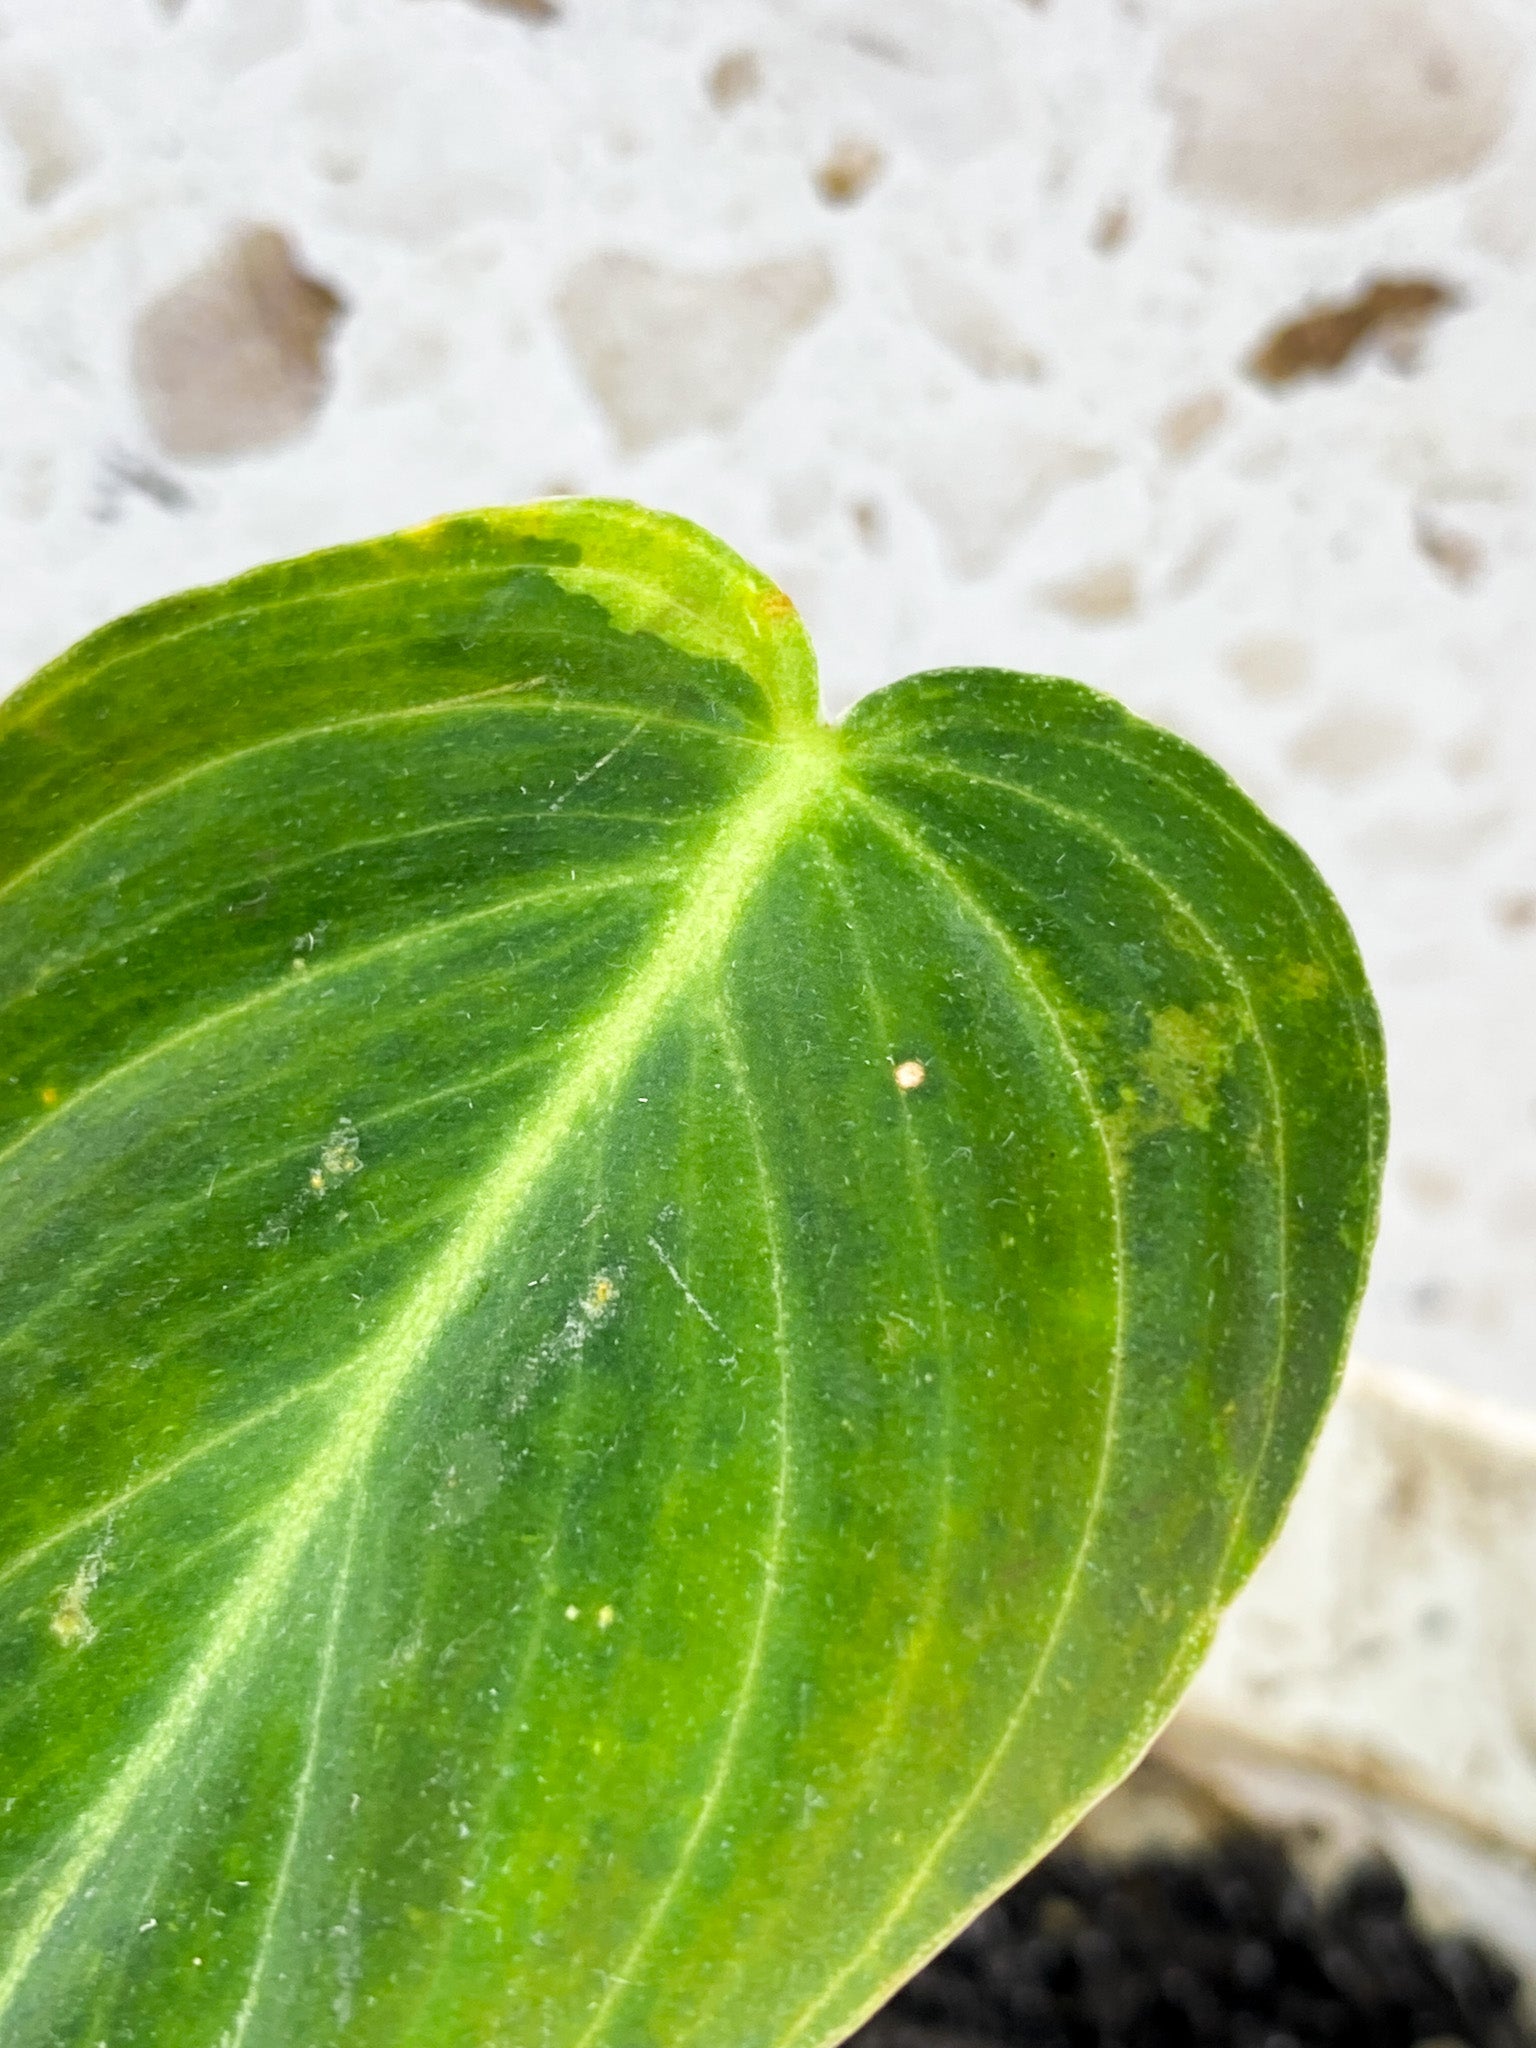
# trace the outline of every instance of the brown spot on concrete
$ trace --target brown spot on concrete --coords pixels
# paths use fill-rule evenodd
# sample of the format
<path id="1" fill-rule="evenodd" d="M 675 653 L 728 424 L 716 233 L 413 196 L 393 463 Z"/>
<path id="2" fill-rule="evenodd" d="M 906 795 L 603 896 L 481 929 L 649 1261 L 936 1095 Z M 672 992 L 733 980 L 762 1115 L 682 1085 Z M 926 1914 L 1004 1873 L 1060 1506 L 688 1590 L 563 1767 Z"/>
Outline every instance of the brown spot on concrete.
<path id="1" fill-rule="evenodd" d="M 1213 390 L 1198 394 L 1171 407 L 1157 423 L 1156 432 L 1159 447 L 1164 455 L 1173 460 L 1183 460 L 1197 452 L 1225 422 L 1229 411 L 1228 400 L 1222 392 Z"/>
<path id="2" fill-rule="evenodd" d="M 1421 553 L 1457 585 L 1467 586 L 1476 580 L 1484 565 L 1483 550 L 1475 539 L 1421 510 L 1415 517 L 1414 536 Z"/>
<path id="3" fill-rule="evenodd" d="M 1119 561 L 1092 567 L 1044 588 L 1040 594 L 1045 604 L 1082 624 L 1093 625 L 1117 623 L 1131 617 L 1138 607 L 1139 595 L 1135 570 L 1130 563 Z"/>
<path id="4" fill-rule="evenodd" d="M 1312 672 L 1312 652 L 1306 643 L 1294 635 L 1276 632 L 1251 634 L 1226 649 L 1225 664 L 1247 694 L 1261 701 L 1280 701 L 1299 695 L 1306 687 Z"/>
<path id="5" fill-rule="evenodd" d="M 138 318 L 132 341 L 132 372 L 142 410 L 156 441 L 169 456 L 190 460 L 225 457 L 282 444 L 304 431 L 323 403 L 329 383 L 328 342 L 344 306 L 336 291 L 302 270 L 286 237 L 270 227 L 256 227 L 237 234 L 209 262 L 151 303 Z"/>
<path id="6" fill-rule="evenodd" d="M 1342 710 L 1322 718 L 1298 735 L 1289 753 L 1296 770 L 1328 783 L 1342 787 L 1373 774 L 1401 759 L 1412 747 L 1412 731 L 1402 719 L 1387 713 L 1368 710 Z"/>
<path id="7" fill-rule="evenodd" d="M 911 278 L 912 302 L 918 317 L 930 334 L 976 374 L 989 381 L 1037 381 L 1044 375 L 1044 363 L 998 304 L 960 272 L 923 265 L 914 269 Z"/>
<path id="8" fill-rule="evenodd" d="M 556 314 L 575 363 L 607 415 L 622 448 L 633 453 L 697 428 L 725 429 L 735 424 L 769 384 L 792 340 L 820 316 L 832 299 L 835 284 L 826 258 L 814 253 L 725 272 L 680 271 L 623 252 L 593 256 L 573 270 L 555 301 Z"/>
<path id="9" fill-rule="evenodd" d="M 819 194 L 828 204 L 841 207 L 853 205 L 865 196 L 885 168 L 885 156 L 878 146 L 866 140 L 846 139 L 836 145 L 814 176 L 814 184 Z"/>
<path id="10" fill-rule="evenodd" d="M 1502 928 L 1513 933 L 1522 933 L 1536 929 L 1536 891 L 1520 891 L 1504 895 L 1496 901 L 1494 908 L 1495 918 Z"/>
<path id="11" fill-rule="evenodd" d="M 888 538 L 886 517 L 882 506 L 874 500 L 862 499 L 853 502 L 849 507 L 849 514 L 862 545 L 873 551 L 882 551 Z"/>
<path id="12" fill-rule="evenodd" d="M 1170 38 L 1159 83 L 1175 119 L 1173 181 L 1195 196 L 1281 224 L 1336 220 L 1443 180 L 1465 176 L 1484 162 L 1509 126 L 1517 100 L 1519 63 L 1515 40 L 1483 0 L 1243 0 L 1204 16 Z"/>
<path id="13" fill-rule="evenodd" d="M 709 72 L 706 88 L 711 103 L 719 112 L 731 112 L 760 93 L 764 82 L 762 65 L 756 54 L 748 50 L 739 50 L 723 54 Z"/>
<path id="14" fill-rule="evenodd" d="M 1128 205 L 1121 201 L 1108 207 L 1100 214 L 1093 229 L 1091 239 L 1093 248 L 1100 254 L 1110 255 L 1119 251 L 1129 240 L 1132 227 L 1132 215 Z"/>
<path id="15" fill-rule="evenodd" d="M 28 206 L 43 206 L 76 181 L 90 165 L 92 154 L 67 110 L 58 81 L 49 74 L 12 64 L 0 76 L 0 126 L 22 162 L 22 198 Z"/>
<path id="16" fill-rule="evenodd" d="M 1246 367 L 1257 380 L 1275 386 L 1340 370 L 1368 344 L 1379 344 L 1403 363 L 1429 321 L 1458 304 L 1457 293 L 1431 277 L 1379 278 L 1348 299 L 1321 305 L 1275 328 L 1256 348 Z"/>
<path id="17" fill-rule="evenodd" d="M 1420 1209 L 1438 1213 L 1453 1207 L 1461 1199 L 1462 1189 L 1459 1179 L 1443 1166 L 1431 1161 L 1409 1159 L 1399 1170 L 1400 1182 L 1411 1201 Z"/>
<path id="18" fill-rule="evenodd" d="M 1114 464 L 1109 452 L 1055 439 L 1016 419 L 994 418 L 989 412 L 958 423 L 938 418 L 913 449 L 907 469 L 912 495 L 940 529 L 952 567 L 960 576 L 980 576 L 996 566 L 1017 534 L 1031 524 L 1062 491 L 1105 474 Z"/>

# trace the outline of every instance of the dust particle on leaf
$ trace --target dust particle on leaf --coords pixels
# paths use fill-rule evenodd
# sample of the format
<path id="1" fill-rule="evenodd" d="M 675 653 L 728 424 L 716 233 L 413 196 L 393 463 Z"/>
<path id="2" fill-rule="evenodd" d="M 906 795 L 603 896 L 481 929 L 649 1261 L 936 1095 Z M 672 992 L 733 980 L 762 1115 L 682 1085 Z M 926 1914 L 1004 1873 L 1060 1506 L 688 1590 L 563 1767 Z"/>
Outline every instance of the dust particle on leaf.
<path id="1" fill-rule="evenodd" d="M 926 1078 L 926 1066 L 918 1059 L 908 1059 L 901 1062 L 895 1067 L 893 1076 L 897 1088 L 903 1092 L 909 1092 L 922 1086 Z"/>
<path id="2" fill-rule="evenodd" d="M 343 1179 L 360 1171 L 362 1164 L 358 1148 L 358 1134 L 350 1119 L 342 1117 L 322 1148 L 318 1169 L 311 1176 L 311 1182 L 322 1193 Z"/>
<path id="3" fill-rule="evenodd" d="M 103 1549 L 97 1548 L 83 1559 L 73 1579 L 62 1595 L 49 1623 L 50 1632 L 65 1648 L 81 1648 L 93 1641 L 98 1631 L 87 1612 L 88 1602 L 99 1580 L 103 1566 Z"/>
<path id="4" fill-rule="evenodd" d="M 600 1272 L 595 1276 L 580 1305 L 581 1313 L 589 1323 L 594 1325 L 606 1320 L 618 1298 L 618 1285 L 610 1275 Z"/>

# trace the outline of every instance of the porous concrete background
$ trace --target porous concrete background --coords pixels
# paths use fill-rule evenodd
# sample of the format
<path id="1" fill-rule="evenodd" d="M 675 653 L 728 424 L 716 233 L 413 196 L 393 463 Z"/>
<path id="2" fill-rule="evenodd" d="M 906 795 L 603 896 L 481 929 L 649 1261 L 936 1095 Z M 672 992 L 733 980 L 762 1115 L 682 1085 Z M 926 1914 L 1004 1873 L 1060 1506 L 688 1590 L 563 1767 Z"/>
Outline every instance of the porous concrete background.
<path id="1" fill-rule="evenodd" d="M 0 0 L 0 688 L 126 607 L 261 561 L 477 504 L 573 490 L 631 495 L 705 520 L 786 584 L 819 638 L 830 707 L 917 667 L 970 660 L 1078 674 L 1207 747 L 1316 857 L 1353 918 L 1389 1025 L 1397 1126 L 1381 1242 L 1360 1348 L 1472 1389 L 1536 1404 L 1536 835 L 1528 786 L 1536 755 L 1536 10 L 1519 0 Z"/>

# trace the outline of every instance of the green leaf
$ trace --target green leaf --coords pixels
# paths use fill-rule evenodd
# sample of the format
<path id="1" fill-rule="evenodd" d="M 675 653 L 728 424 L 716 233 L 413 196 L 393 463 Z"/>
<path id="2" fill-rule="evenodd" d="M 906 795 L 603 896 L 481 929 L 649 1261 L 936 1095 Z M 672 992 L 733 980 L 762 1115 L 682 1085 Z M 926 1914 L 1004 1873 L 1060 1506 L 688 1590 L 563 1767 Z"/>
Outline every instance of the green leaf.
<path id="1" fill-rule="evenodd" d="M 821 726 L 811 653 L 788 600 L 697 528 L 618 504 L 567 502 L 475 515 L 273 568 L 144 611 L 87 640 L 0 708 L 0 1758 L 0 2038 L 10 2047 L 811 2048 L 838 2038 L 1127 1768 L 1158 1726 L 1281 1516 L 1335 1382 L 1374 1228 L 1384 1117 L 1379 1028 L 1348 929 L 1312 867 L 1208 761 L 1075 683 L 985 670 L 915 676 Z"/>

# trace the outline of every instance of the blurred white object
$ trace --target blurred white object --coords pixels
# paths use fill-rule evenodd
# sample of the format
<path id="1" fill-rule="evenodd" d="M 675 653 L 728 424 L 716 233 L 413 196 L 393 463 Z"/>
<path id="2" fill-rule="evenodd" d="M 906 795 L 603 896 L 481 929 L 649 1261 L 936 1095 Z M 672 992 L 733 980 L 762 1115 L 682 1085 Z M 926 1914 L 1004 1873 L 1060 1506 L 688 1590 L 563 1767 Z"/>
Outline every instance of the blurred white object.
<path id="1" fill-rule="evenodd" d="M 1497 1938 L 1536 1980 L 1536 1480 L 1536 1424 L 1518 1412 L 1449 1392 L 1419 1377 L 1354 1366 L 1279 1542 L 1223 1622 L 1213 1651 L 1156 1755 L 1248 1813 L 1284 1823 L 1321 1822 L 1336 1854 L 1383 1845 L 1409 1869 L 1432 1911 L 1472 1922 Z"/>

